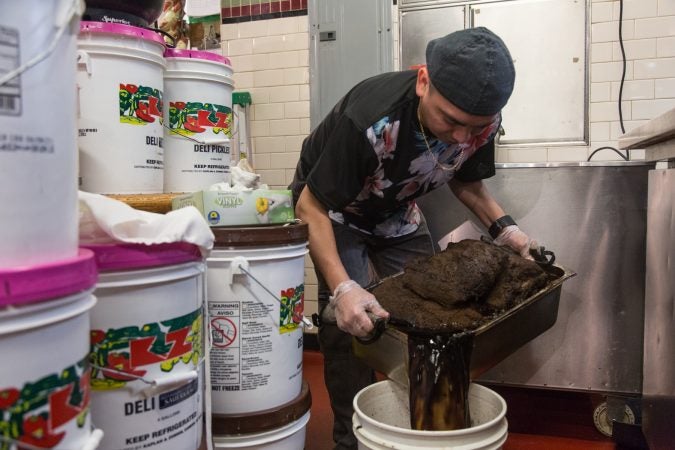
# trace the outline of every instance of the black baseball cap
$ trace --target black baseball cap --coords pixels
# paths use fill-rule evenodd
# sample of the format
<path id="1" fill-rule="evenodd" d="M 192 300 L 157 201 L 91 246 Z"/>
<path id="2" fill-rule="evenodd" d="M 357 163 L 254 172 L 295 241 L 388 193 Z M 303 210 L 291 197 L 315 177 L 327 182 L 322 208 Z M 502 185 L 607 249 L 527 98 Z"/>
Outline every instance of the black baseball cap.
<path id="1" fill-rule="evenodd" d="M 468 114 L 486 116 L 498 113 L 506 104 L 513 90 L 515 77 L 515 71 L 511 55 L 503 40 L 484 26 L 457 31 L 429 42 L 426 49 L 426 62 L 432 84 L 446 99 Z"/>

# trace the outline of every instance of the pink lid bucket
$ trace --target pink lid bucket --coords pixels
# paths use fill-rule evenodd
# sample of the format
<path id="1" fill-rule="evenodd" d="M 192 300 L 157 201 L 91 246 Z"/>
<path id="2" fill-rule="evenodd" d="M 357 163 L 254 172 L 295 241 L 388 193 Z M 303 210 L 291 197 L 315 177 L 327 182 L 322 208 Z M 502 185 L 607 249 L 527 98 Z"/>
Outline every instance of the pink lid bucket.
<path id="1" fill-rule="evenodd" d="M 84 246 L 94 252 L 96 264 L 100 272 L 108 272 L 140 269 L 164 266 L 200 261 L 202 257 L 198 246 L 182 242 L 176 243 L 158 244 L 152 245 L 130 244 L 90 245 Z"/>
<path id="2" fill-rule="evenodd" d="M 222 56 L 212 52 L 196 50 L 178 49 L 171 48 L 167 48 L 164 53 L 164 58 L 184 58 L 205 60 L 225 64 L 231 67 L 231 62 L 229 58 Z"/>
<path id="3" fill-rule="evenodd" d="M 0 270 L 0 307 L 15 306 L 46 301 L 84 291 L 93 287 L 97 283 L 98 274 L 93 252 L 86 249 L 79 249 L 78 255 L 72 258 L 47 264 Z"/>
<path id="4" fill-rule="evenodd" d="M 155 42 L 164 46 L 165 42 L 159 33 L 146 29 L 129 25 L 105 22 L 81 21 L 80 24 L 80 34 L 87 33 L 101 33 L 122 35 Z"/>

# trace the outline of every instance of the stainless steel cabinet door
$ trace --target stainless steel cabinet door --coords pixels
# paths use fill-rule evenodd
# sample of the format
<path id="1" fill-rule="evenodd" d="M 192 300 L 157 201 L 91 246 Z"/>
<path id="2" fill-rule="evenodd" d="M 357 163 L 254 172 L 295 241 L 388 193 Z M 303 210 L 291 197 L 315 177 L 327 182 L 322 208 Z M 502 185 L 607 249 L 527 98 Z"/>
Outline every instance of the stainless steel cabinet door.
<path id="1" fill-rule="evenodd" d="M 428 41 L 465 28 L 465 6 L 446 6 L 400 12 L 400 22 L 401 32 L 400 36 L 401 54 L 401 69 L 405 70 L 414 65 L 426 63 L 425 52 Z"/>
<path id="2" fill-rule="evenodd" d="M 581 144 L 587 141 L 586 98 L 586 3 L 578 0 L 519 0 L 513 1 L 471 5 L 470 15 L 473 26 L 485 26 L 500 36 L 506 43 L 513 57 L 516 70 L 516 81 L 513 95 L 503 111 L 503 127 L 506 133 L 500 140 L 500 144 L 563 142 Z"/>

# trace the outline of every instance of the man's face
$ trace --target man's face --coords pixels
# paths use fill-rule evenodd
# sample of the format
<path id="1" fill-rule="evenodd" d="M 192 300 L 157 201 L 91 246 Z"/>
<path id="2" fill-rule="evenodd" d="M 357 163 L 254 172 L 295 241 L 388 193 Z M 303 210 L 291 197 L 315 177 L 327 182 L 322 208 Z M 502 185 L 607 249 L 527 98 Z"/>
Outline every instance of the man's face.
<path id="1" fill-rule="evenodd" d="M 460 109 L 443 97 L 431 84 L 426 67 L 419 69 L 416 91 L 420 99 L 420 114 L 424 127 L 430 131 L 435 137 L 448 144 L 465 143 L 481 133 L 494 122 L 498 115 L 483 116 L 471 115 Z"/>

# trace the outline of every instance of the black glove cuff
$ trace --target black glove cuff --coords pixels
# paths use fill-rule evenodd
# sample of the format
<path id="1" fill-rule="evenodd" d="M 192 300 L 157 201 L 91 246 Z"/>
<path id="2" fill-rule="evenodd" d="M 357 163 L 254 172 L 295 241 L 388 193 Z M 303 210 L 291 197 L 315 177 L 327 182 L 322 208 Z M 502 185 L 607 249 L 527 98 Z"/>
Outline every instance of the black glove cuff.
<path id="1" fill-rule="evenodd" d="M 504 215 L 493 222 L 490 226 L 488 230 L 490 236 L 494 239 L 496 239 L 503 229 L 511 225 L 517 225 L 513 218 L 508 215 Z"/>

